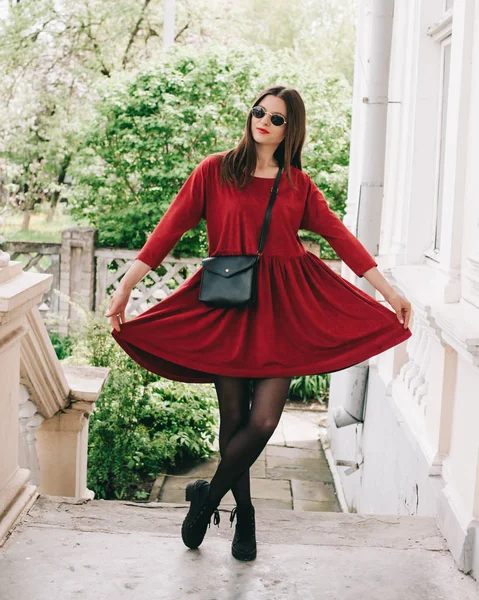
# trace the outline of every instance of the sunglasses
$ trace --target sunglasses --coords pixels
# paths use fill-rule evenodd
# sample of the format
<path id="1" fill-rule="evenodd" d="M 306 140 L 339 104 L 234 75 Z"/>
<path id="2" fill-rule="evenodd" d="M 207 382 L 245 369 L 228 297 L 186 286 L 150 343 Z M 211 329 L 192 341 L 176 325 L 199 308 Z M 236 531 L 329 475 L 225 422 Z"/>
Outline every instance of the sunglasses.
<path id="1" fill-rule="evenodd" d="M 268 113 L 271 117 L 271 123 L 276 126 L 281 126 L 287 123 L 285 119 L 281 114 L 274 114 L 267 111 L 261 106 L 256 106 L 251 109 L 251 113 L 252 113 L 254 117 L 261 119 Z"/>

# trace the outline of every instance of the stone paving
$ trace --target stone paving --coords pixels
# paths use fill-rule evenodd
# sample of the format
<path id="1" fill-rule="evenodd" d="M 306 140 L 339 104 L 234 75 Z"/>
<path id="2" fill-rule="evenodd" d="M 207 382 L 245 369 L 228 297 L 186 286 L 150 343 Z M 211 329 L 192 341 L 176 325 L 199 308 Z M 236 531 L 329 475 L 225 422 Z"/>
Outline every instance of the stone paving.
<path id="1" fill-rule="evenodd" d="M 234 532 L 228 525 L 229 506 L 234 502 L 232 495 L 225 496 L 220 506 L 221 524 L 208 529 L 203 545 L 193 551 L 185 547 L 181 539 L 181 526 L 189 506 L 183 496 L 187 480 L 211 476 L 219 459 L 215 456 L 188 469 L 184 477 L 168 477 L 154 487 L 153 493 L 162 497 L 146 503 L 123 501 L 88 500 L 40 495 L 15 527 L 0 551 L 0 600 L 67 600 L 77 598 L 89 600 L 141 600 L 148 598 L 167 600 L 287 600 L 318 598 L 332 600 L 476 600 L 479 596 L 479 585 L 457 568 L 433 517 L 355 514 L 341 511 L 337 504 L 331 474 L 318 438 L 325 432 L 318 427 L 327 415 L 308 411 L 285 411 L 277 430 L 252 468 L 252 495 L 256 507 L 258 558 L 244 564 L 231 556 L 231 542 Z"/>
<path id="2" fill-rule="evenodd" d="M 285 408 L 277 428 L 265 448 L 251 468 L 251 495 L 255 507 L 287 509 L 298 511 L 323 511 L 340 512 L 341 508 L 336 495 L 333 478 L 319 438 L 319 425 L 326 416 L 324 411 L 292 410 Z M 155 487 L 154 498 L 161 502 L 170 503 L 185 503 L 184 490 L 188 482 L 201 478 L 210 481 L 220 460 L 220 454 L 216 440 L 216 451 L 213 456 L 189 467 L 169 470 L 171 474 L 160 478 Z M 232 492 L 228 490 L 219 507 L 230 508 L 236 504 Z"/>
<path id="3" fill-rule="evenodd" d="M 227 515 L 223 515 L 219 528 L 212 525 L 199 549 L 192 550 L 183 545 L 180 530 L 189 505 L 157 502 L 144 503 L 97 500 L 88 501 L 52 496 L 40 496 L 0 549 L 0 600 L 7 600 L 286 600 L 478 600 L 479 584 L 457 569 L 433 517 L 382 515 L 364 515 L 342 512 L 299 511 L 259 507 L 256 512 L 258 555 L 255 561 L 244 563 L 231 556 L 231 541 L 235 531 L 229 527 Z"/>

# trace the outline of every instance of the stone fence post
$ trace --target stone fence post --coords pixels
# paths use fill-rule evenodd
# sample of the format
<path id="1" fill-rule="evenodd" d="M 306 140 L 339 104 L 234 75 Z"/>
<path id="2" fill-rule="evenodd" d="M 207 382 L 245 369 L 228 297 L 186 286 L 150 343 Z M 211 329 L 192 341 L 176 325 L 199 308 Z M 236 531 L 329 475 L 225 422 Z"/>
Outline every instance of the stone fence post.
<path id="1" fill-rule="evenodd" d="M 80 319 L 78 312 L 70 302 L 78 303 L 86 310 L 92 310 L 94 305 L 95 281 L 94 255 L 98 232 L 96 228 L 75 226 L 63 229 L 60 253 L 60 289 L 61 295 L 59 303 L 59 314 L 60 320 L 58 330 L 61 334 L 69 334 L 72 323 Z"/>

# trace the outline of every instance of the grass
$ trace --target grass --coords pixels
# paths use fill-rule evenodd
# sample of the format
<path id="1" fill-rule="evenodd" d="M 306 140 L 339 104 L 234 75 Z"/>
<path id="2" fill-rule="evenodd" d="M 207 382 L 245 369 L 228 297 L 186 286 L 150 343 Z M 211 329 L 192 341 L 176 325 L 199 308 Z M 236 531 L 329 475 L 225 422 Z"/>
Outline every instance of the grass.
<path id="1" fill-rule="evenodd" d="M 60 203 L 57 207 L 53 220 L 47 223 L 48 208 L 48 204 L 42 203 L 41 205 L 37 205 L 31 215 L 29 225 L 29 229 L 25 231 L 21 231 L 21 226 L 23 219 L 23 212 L 19 210 L 15 211 L 8 211 L 2 215 L 4 224 L 2 234 L 7 242 L 13 241 L 34 242 L 61 243 L 61 230 L 68 227 L 87 225 L 87 223 L 79 223 L 74 221 L 66 212 L 66 207 L 64 203 Z"/>

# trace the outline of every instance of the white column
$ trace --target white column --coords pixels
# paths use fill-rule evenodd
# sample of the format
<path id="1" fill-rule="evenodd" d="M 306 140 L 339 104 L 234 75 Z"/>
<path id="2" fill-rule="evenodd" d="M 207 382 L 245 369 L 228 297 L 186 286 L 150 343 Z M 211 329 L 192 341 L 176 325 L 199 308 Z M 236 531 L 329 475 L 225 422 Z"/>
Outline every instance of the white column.
<path id="1" fill-rule="evenodd" d="M 352 175 L 348 191 L 347 212 L 344 221 L 373 256 L 378 255 L 383 196 L 386 125 L 388 110 L 388 93 L 389 65 L 394 5 L 393 0 L 372 0 L 361 4 L 356 52 L 351 151 L 350 149 Z M 374 289 L 367 280 L 350 276 L 358 286 L 373 295 Z"/>
<path id="2" fill-rule="evenodd" d="M 469 122 L 468 157 L 466 169 L 464 230 L 462 245 L 464 259 L 462 273 L 462 298 L 475 307 L 479 309 L 479 204 L 478 200 L 479 180 L 479 170 L 477 166 L 479 159 L 479 102 L 479 7 L 476 2 L 476 11 L 474 17 L 474 43 L 472 53 L 471 92 Z"/>

